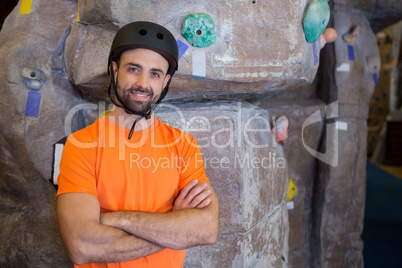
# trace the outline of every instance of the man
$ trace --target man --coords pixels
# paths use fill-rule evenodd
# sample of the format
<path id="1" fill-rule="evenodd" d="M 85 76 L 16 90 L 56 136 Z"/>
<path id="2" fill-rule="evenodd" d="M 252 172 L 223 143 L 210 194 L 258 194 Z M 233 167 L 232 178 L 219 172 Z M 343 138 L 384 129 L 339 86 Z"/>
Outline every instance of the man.
<path id="1" fill-rule="evenodd" d="M 111 75 L 111 87 L 108 91 L 115 108 L 105 117 L 99 119 L 93 124 L 69 136 L 63 151 L 58 182 L 57 213 L 61 237 L 72 260 L 81 267 L 182 267 L 186 248 L 204 244 L 212 244 L 216 241 L 219 229 L 219 209 L 217 197 L 206 176 L 199 148 L 191 135 L 169 126 L 154 117 L 153 108 L 166 95 L 170 81 L 178 65 L 178 50 L 176 41 L 172 34 L 162 26 L 148 22 L 135 22 L 122 27 L 115 36 L 109 58 L 109 71 Z"/>

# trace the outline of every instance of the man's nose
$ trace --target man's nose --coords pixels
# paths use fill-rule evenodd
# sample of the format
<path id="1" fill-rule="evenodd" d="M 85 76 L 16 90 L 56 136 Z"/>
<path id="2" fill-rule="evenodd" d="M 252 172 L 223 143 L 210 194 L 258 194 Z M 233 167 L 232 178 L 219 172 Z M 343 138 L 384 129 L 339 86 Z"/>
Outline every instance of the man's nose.
<path id="1" fill-rule="evenodd" d="M 143 89 L 148 89 L 149 87 L 149 77 L 146 73 L 142 73 L 138 75 L 137 78 L 136 86 Z"/>

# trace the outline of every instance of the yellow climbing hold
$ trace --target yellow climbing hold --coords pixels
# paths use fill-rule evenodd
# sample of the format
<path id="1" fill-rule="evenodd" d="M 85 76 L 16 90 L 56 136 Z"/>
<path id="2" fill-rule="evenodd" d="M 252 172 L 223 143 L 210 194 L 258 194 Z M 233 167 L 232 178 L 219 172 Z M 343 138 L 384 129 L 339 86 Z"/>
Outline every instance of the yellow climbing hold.
<path id="1" fill-rule="evenodd" d="M 296 185 L 294 181 L 290 176 L 289 178 L 289 182 L 287 191 L 286 200 L 288 202 L 292 200 L 296 192 Z"/>
<path id="2" fill-rule="evenodd" d="M 21 3 L 20 10 L 20 14 L 30 14 L 31 10 L 31 8 L 32 0 L 22 0 Z"/>
<path id="3" fill-rule="evenodd" d="M 79 0 L 77 0 L 77 16 L 76 21 L 79 22 L 80 22 L 79 9 Z"/>

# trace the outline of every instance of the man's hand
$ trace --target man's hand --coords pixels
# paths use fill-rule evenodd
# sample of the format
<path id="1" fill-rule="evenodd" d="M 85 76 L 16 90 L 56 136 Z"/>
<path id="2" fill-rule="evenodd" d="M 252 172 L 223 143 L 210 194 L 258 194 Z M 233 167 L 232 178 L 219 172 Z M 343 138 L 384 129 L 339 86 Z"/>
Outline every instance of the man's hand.
<path id="1" fill-rule="evenodd" d="M 157 245 L 163 248 L 168 248 L 177 250 L 190 248 L 199 245 L 209 245 L 215 243 L 217 239 L 219 231 L 219 205 L 217 197 L 212 187 L 209 182 L 198 183 L 196 179 L 183 188 L 176 199 L 171 212 L 159 213 L 136 211 L 119 211 L 104 213 L 100 215 L 100 223 L 106 225 L 120 229 L 136 237 Z"/>
<path id="2" fill-rule="evenodd" d="M 184 209 L 203 208 L 209 205 L 212 199 L 207 198 L 211 193 L 211 191 L 207 189 L 207 183 L 200 183 L 199 185 L 197 180 L 193 180 L 181 190 L 179 195 L 176 199 L 172 211 Z"/>
<path id="3" fill-rule="evenodd" d="M 119 211 L 115 212 L 112 212 L 100 213 L 99 219 L 99 223 L 103 225 L 114 226 L 115 226 L 116 222 L 116 217 L 118 212 L 119 214 Z"/>
<path id="4" fill-rule="evenodd" d="M 176 199 L 173 206 L 172 211 L 184 209 L 192 209 L 197 208 L 201 209 L 209 205 L 212 199 L 206 197 L 211 195 L 211 191 L 207 189 L 207 183 L 199 183 L 199 185 L 197 180 L 193 180 L 181 190 L 179 195 Z M 100 224 L 112 226 L 116 226 L 118 217 L 123 217 L 124 213 L 119 214 L 119 212 L 115 212 L 111 213 L 100 213 L 100 219 L 99 217 Z"/>

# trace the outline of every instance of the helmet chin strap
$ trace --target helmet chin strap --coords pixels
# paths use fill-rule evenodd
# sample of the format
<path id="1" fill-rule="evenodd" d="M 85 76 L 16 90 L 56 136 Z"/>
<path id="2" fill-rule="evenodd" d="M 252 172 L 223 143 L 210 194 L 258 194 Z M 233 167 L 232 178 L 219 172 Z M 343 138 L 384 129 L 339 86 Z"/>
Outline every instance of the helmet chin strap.
<path id="1" fill-rule="evenodd" d="M 130 140 L 134 132 L 135 127 L 136 123 L 142 119 L 143 118 L 147 119 L 146 120 L 150 119 L 153 112 L 155 108 L 155 106 L 153 106 L 150 111 L 146 114 L 139 116 L 134 122 L 131 128 L 129 133 L 128 138 Z M 125 111 L 127 112 L 126 108 Z"/>
<path id="2" fill-rule="evenodd" d="M 110 56 L 110 64 L 111 80 L 111 84 L 109 87 L 108 91 L 109 97 L 112 103 L 115 105 L 124 109 L 126 113 L 131 114 L 139 115 L 139 116 L 134 122 L 131 128 L 128 137 L 129 141 L 130 140 L 134 132 L 135 126 L 137 122 L 144 118 L 147 120 L 151 118 L 153 112 L 154 112 L 156 105 L 152 105 L 152 107 L 147 113 L 137 112 L 131 111 L 124 103 L 119 97 L 117 92 L 117 88 L 114 76 L 114 70 L 112 64 L 112 59 Z M 110 94 L 111 90 L 111 87 L 113 87 L 114 92 L 117 99 L 120 104 L 119 104 L 112 98 Z M 159 103 L 161 99 L 160 97 L 157 103 Z"/>

